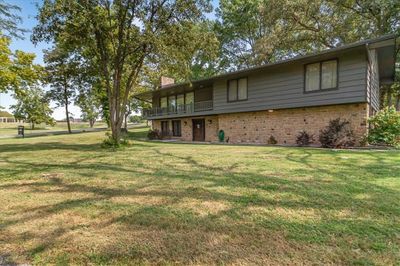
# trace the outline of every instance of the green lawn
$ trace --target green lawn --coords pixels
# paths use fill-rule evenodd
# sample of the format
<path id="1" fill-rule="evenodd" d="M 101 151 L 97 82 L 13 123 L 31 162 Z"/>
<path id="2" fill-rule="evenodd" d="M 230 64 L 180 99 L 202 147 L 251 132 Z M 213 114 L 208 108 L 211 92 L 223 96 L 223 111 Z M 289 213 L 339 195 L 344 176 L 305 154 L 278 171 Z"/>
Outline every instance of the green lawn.
<path id="1" fill-rule="evenodd" d="M 23 139 L 0 140 L 0 256 L 10 262 L 40 264 L 212 264 L 330 264 L 387 265 L 400 263 L 400 151 L 336 151 L 316 149 L 217 145 L 196 145 L 132 141 L 130 146 L 116 152 L 103 149 L 100 144 L 105 132 Z M 137 129 L 130 137 L 144 136 L 146 129 Z"/>

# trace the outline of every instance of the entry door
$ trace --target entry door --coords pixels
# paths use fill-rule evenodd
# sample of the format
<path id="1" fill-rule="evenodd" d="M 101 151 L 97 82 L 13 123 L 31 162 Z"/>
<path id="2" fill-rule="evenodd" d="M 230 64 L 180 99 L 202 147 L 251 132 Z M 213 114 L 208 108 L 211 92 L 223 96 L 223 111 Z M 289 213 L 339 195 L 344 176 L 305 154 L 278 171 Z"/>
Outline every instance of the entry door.
<path id="1" fill-rule="evenodd" d="M 193 141 L 205 141 L 205 120 L 203 119 L 193 119 Z"/>

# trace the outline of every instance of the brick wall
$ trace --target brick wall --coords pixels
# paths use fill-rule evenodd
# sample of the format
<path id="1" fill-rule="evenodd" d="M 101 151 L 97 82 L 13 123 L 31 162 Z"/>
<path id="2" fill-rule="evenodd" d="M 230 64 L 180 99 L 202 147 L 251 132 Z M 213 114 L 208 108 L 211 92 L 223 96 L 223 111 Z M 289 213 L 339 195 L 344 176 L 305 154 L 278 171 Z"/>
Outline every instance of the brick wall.
<path id="1" fill-rule="evenodd" d="M 228 138 L 230 143 L 267 143 L 271 135 L 278 141 L 278 144 L 296 144 L 296 136 L 300 131 L 305 130 L 309 133 L 314 134 L 316 142 L 318 141 L 319 131 L 327 126 L 329 121 L 339 117 L 350 121 L 358 142 L 367 131 L 367 125 L 366 121 L 368 112 L 368 105 L 366 104 L 355 104 L 337 105 L 316 107 L 289 109 L 274 110 L 273 112 L 266 111 L 242 113 L 226 114 L 219 115 L 219 127 L 225 131 L 225 137 Z"/>
<path id="2" fill-rule="evenodd" d="M 205 141 L 209 142 L 218 141 L 218 116 L 207 116 L 205 117 L 196 117 L 196 119 L 200 119 L 205 118 Z M 176 138 L 185 141 L 192 141 L 193 137 L 192 126 L 192 117 L 177 119 L 175 120 L 181 120 L 181 132 L 182 136 Z M 167 120 L 153 120 L 152 126 L 153 130 L 156 129 L 161 132 L 161 121 L 168 121 Z M 172 130 L 172 120 L 176 119 L 168 119 L 169 125 L 170 130 Z"/>
<path id="3" fill-rule="evenodd" d="M 239 113 L 223 114 L 216 116 L 209 116 L 203 117 L 205 120 L 206 131 L 205 141 L 214 142 L 218 141 L 218 131 L 221 129 L 225 131 L 225 139 L 229 139 L 229 143 L 257 143 L 264 144 L 268 143 L 268 139 L 272 136 L 278 141 L 278 144 L 285 144 L 292 145 L 296 144 L 296 136 L 300 131 L 305 130 L 309 133 L 314 134 L 316 142 L 318 139 L 319 131 L 327 126 L 329 121 L 339 117 L 349 120 L 356 136 L 357 141 L 361 139 L 367 131 L 367 119 L 369 111 L 368 104 L 351 104 L 301 108 L 274 110 L 273 112 L 265 111 Z M 181 140 L 188 141 L 192 141 L 192 117 L 181 119 L 182 133 Z M 153 120 L 153 129 L 157 129 L 161 131 L 161 120 Z M 173 126 L 170 119 L 170 128 Z"/>

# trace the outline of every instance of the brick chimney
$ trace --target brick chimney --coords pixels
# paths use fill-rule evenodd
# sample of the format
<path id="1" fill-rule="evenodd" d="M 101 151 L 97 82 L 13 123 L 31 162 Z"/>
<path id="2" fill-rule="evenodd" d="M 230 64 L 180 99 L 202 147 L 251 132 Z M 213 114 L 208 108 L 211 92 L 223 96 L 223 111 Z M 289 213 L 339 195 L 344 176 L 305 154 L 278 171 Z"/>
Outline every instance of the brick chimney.
<path id="1" fill-rule="evenodd" d="M 173 78 L 172 78 L 161 76 L 161 88 L 167 85 L 170 85 L 175 83 Z"/>

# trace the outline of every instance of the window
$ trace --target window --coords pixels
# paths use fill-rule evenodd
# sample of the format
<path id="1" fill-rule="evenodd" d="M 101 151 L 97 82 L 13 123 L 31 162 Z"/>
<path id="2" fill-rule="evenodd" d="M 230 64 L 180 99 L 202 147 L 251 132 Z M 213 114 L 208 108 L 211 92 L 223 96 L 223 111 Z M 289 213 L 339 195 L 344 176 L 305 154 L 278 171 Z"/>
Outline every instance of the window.
<path id="1" fill-rule="evenodd" d="M 163 136 L 168 136 L 169 134 L 169 122 L 167 121 L 161 121 L 161 132 Z"/>
<path id="2" fill-rule="evenodd" d="M 312 91 L 319 90 L 320 78 L 320 70 L 319 72 L 320 63 L 315 63 L 317 64 L 310 64 L 306 66 L 306 91 Z"/>
<path id="3" fill-rule="evenodd" d="M 247 98 L 247 79 L 243 78 L 238 80 L 238 100 L 246 100 Z"/>
<path id="4" fill-rule="evenodd" d="M 181 94 L 177 95 L 177 112 L 180 113 L 184 112 L 185 110 L 185 96 L 184 94 Z"/>
<path id="5" fill-rule="evenodd" d="M 186 93 L 185 97 L 186 97 L 185 101 L 186 107 L 186 112 L 190 113 L 194 111 L 194 105 L 193 107 L 194 99 L 194 93 L 192 92 L 188 92 L 190 93 Z"/>
<path id="6" fill-rule="evenodd" d="M 169 112 L 175 112 L 176 110 L 176 97 L 174 94 L 173 96 L 169 96 L 168 101 L 168 108 Z"/>
<path id="7" fill-rule="evenodd" d="M 328 89 L 337 87 L 337 62 L 336 60 L 332 60 L 330 61 L 322 62 L 321 66 L 322 80 L 321 89 Z"/>
<path id="8" fill-rule="evenodd" d="M 173 120 L 172 123 L 173 136 L 175 136 L 180 137 L 181 135 L 181 121 L 179 120 Z"/>
<path id="9" fill-rule="evenodd" d="M 167 97 L 162 97 L 160 100 L 160 107 L 163 108 L 167 108 Z"/>
<path id="10" fill-rule="evenodd" d="M 181 94 L 177 95 L 177 105 L 180 106 L 184 105 L 184 94 Z"/>
<path id="11" fill-rule="evenodd" d="M 190 93 L 186 93 L 186 104 L 192 104 L 194 101 L 194 93 L 192 92 L 188 92 Z"/>
<path id="12" fill-rule="evenodd" d="M 240 78 L 242 79 L 229 80 L 228 83 L 228 102 L 232 102 L 236 101 L 247 100 L 247 78 Z"/>
<path id="13" fill-rule="evenodd" d="M 328 60 L 330 61 L 325 61 L 306 65 L 305 70 L 305 91 L 307 92 L 323 90 L 328 89 L 332 89 L 337 87 L 337 81 L 338 77 L 337 68 L 337 60 Z"/>
<path id="14" fill-rule="evenodd" d="M 237 80 L 230 80 L 228 84 L 228 101 L 236 101 L 238 100 L 237 95 Z"/>

